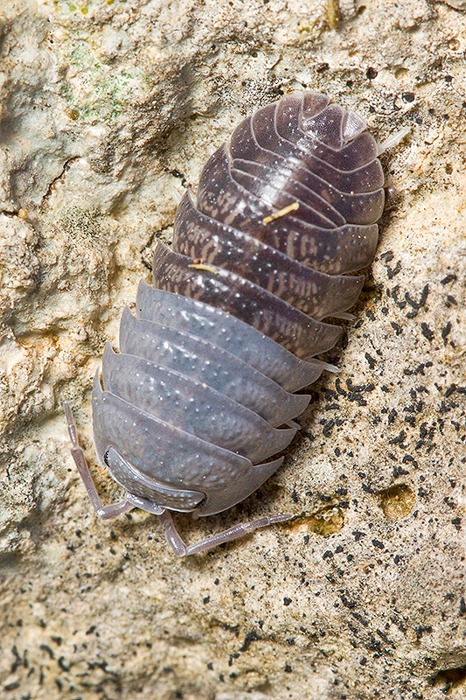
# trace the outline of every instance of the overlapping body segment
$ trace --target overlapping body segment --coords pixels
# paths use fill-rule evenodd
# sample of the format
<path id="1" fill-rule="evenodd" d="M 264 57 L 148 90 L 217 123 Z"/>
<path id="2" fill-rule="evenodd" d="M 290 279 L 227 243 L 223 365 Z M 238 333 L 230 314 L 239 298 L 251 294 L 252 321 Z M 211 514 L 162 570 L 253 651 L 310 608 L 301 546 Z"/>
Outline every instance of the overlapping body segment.
<path id="1" fill-rule="evenodd" d="M 335 369 L 315 357 L 334 346 L 342 330 L 333 320 L 346 317 L 360 294 L 364 278 L 354 273 L 371 263 L 377 242 L 377 223 L 384 206 L 383 175 L 376 142 L 360 116 L 333 103 L 320 93 L 293 94 L 261 109 L 240 123 L 229 140 L 212 155 L 201 173 L 196 201 L 186 192 L 176 214 L 172 249 L 157 243 L 154 256 L 152 287 L 140 282 L 135 317 L 126 309 L 120 324 L 120 354 L 107 347 L 103 360 L 102 379 L 96 378 L 93 397 L 94 430 L 97 453 L 112 475 L 126 490 L 128 508 L 138 505 L 162 517 L 168 538 L 177 553 L 187 554 L 211 547 L 211 541 L 187 549 L 175 531 L 166 510 L 192 511 L 204 516 L 230 508 L 258 488 L 279 467 L 283 458 L 275 456 L 286 448 L 297 430 L 292 420 L 308 406 L 309 396 L 293 393 L 316 380 L 324 368 Z M 240 535 L 236 527 L 215 541 L 226 541 Z"/>

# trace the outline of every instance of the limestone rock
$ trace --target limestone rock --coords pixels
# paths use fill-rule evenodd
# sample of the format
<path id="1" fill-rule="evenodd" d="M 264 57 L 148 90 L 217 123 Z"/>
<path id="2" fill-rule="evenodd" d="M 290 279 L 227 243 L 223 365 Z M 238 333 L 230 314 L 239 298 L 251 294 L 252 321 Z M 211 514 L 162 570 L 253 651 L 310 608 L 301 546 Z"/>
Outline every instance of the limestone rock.
<path id="1" fill-rule="evenodd" d="M 465 111 L 464 16 L 449 4 L 412 0 L 401 3 L 324 2 L 159 0 L 48 2 L 3 0 L 0 10 L 0 438 L 2 505 L 0 511 L 1 697 L 22 698 L 279 700 L 290 699 L 461 698 L 466 691 L 464 488 L 465 460 Z M 169 242 L 177 198 L 185 187 L 194 187 L 204 161 L 246 113 L 288 92 L 305 88 L 324 91 L 363 115 L 380 141 L 408 124 L 412 132 L 398 147 L 382 156 L 391 194 L 382 223 L 378 256 L 343 342 L 328 358 L 342 367 L 339 376 L 325 375 L 313 388 L 315 400 L 300 420 L 302 429 L 280 471 L 258 493 L 227 513 L 197 522 L 181 515 L 176 519 L 189 542 L 262 514 L 291 511 L 302 515 L 294 524 L 271 528 L 202 556 L 177 561 L 165 543 L 157 518 L 138 511 L 104 524 L 95 517 L 71 460 L 62 407 L 65 398 L 75 407 L 80 434 L 92 465 L 89 388 L 106 340 L 115 341 L 121 310 L 134 301 L 138 278 L 148 279 L 152 244 L 157 237 Z M 92 468 L 105 502 L 118 498 L 119 490 L 98 465 Z"/>

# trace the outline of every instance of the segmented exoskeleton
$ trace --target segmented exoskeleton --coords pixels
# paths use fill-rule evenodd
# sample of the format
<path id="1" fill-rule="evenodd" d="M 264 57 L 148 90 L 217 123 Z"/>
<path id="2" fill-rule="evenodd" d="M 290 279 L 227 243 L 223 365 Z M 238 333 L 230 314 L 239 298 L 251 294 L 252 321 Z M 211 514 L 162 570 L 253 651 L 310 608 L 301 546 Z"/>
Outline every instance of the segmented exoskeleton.
<path id="1" fill-rule="evenodd" d="M 211 156 L 201 174 L 196 201 L 186 192 L 177 210 L 172 248 L 158 242 L 154 251 L 153 286 L 140 282 L 134 316 L 127 308 L 122 315 L 118 354 L 107 343 L 100 375 L 95 376 L 93 395 L 93 423 L 96 452 L 115 480 L 127 491 L 122 502 L 103 507 L 93 485 L 68 406 L 67 411 L 73 454 L 98 514 L 108 518 L 138 506 L 161 516 L 169 542 L 180 557 L 235 538 L 251 530 L 293 516 L 279 515 L 240 525 L 191 547 L 186 547 L 174 527 L 169 511 L 192 512 L 203 517 L 228 509 L 254 492 L 283 462 L 282 452 L 296 433 L 297 425 L 291 421 L 307 407 L 310 397 L 296 392 L 316 380 L 327 365 L 314 357 L 335 346 L 342 329 L 328 319 L 346 318 L 360 293 L 365 277 L 350 274 L 371 264 L 377 244 L 378 222 L 384 206 L 384 177 L 378 157 L 381 150 L 360 116 L 333 103 L 325 95 L 310 92 L 290 95 L 259 110 L 239 124 L 228 141 Z"/>

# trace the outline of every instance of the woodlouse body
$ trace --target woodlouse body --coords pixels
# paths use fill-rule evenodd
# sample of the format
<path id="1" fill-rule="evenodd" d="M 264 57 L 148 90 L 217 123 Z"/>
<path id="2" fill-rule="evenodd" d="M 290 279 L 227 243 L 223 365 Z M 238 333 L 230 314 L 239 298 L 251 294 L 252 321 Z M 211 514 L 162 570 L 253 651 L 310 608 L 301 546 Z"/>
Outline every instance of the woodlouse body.
<path id="1" fill-rule="evenodd" d="M 105 518 L 137 506 L 161 515 L 168 539 L 178 554 L 193 553 L 268 523 L 261 521 L 237 528 L 192 548 L 184 548 L 167 511 L 183 511 L 205 516 L 228 509 L 255 491 L 282 463 L 283 457 L 275 458 L 291 441 L 298 427 L 290 421 L 305 409 L 311 397 L 293 393 L 315 381 L 327 365 L 313 357 L 332 348 L 341 333 L 340 327 L 324 319 L 345 318 L 358 297 L 365 278 L 349 274 L 371 263 L 379 236 L 377 222 L 384 208 L 383 173 L 378 157 L 380 148 L 358 115 L 332 103 L 323 94 L 305 93 L 287 96 L 239 123 L 230 140 L 212 155 L 201 174 L 196 204 L 187 192 L 177 209 L 172 249 L 157 243 L 153 268 L 154 288 L 141 281 L 138 292 L 136 319 L 127 308 L 121 320 L 119 354 L 107 346 L 103 357 L 102 380 L 96 375 L 93 394 L 93 427 L 98 457 L 128 494 L 122 504 L 101 508 L 68 414 L 75 459 L 99 514 Z M 289 516 L 275 516 L 266 522 L 275 522 Z"/>

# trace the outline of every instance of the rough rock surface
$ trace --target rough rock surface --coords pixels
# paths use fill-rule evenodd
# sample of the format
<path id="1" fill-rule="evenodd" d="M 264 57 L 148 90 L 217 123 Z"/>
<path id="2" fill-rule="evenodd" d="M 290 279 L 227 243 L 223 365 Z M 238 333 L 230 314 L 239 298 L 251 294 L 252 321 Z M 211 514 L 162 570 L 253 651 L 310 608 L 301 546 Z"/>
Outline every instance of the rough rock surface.
<path id="1" fill-rule="evenodd" d="M 2 505 L 0 512 L 0 696 L 9 700 L 97 699 L 328 700 L 388 698 L 462 698 L 466 694 L 464 489 L 465 461 L 465 201 L 466 45 L 464 3 L 410 0 L 400 3 L 324 0 L 215 0 L 74 0 L 1 0 L 0 15 L 0 442 Z M 89 415 L 90 382 L 106 339 L 115 339 L 120 310 L 134 299 L 138 278 L 148 278 L 151 246 L 158 236 L 169 242 L 177 193 L 195 185 L 204 160 L 246 112 L 302 87 L 325 91 L 363 114 L 380 140 L 409 124 L 411 135 L 382 157 L 392 195 L 383 218 L 378 256 L 343 343 L 329 356 L 343 368 L 339 377 L 327 375 L 314 387 L 316 401 L 300 419 L 302 428 L 282 469 L 258 493 L 230 512 L 198 522 L 181 515 L 176 520 L 190 542 L 260 514 L 292 511 L 303 515 L 296 523 L 271 528 L 202 556 L 177 561 L 164 541 L 156 518 L 140 511 L 104 524 L 96 519 L 71 460 L 62 411 L 64 398 L 73 404 L 86 452 L 93 463 Z M 107 501 L 118 497 L 118 489 L 96 465 L 96 480 Z"/>

